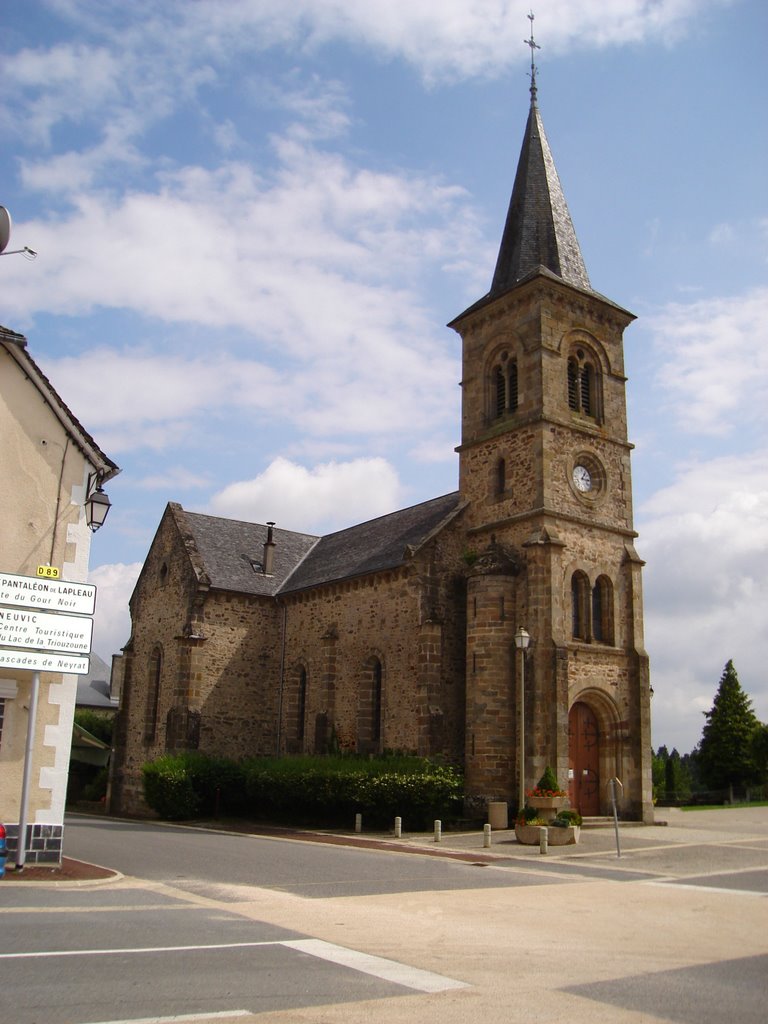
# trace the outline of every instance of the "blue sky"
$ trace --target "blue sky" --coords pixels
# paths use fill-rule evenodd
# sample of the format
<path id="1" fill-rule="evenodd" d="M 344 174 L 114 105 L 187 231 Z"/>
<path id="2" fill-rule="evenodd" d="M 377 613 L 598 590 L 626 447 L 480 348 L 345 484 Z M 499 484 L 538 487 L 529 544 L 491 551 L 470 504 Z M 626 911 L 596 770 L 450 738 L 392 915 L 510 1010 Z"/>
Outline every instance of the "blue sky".
<path id="1" fill-rule="evenodd" d="M 0 323 L 27 335 L 31 352 L 87 429 L 124 472 L 107 488 L 115 508 L 92 544 L 92 580 L 100 588 L 94 647 L 107 660 L 128 638 L 127 599 L 166 503 L 320 534 L 456 489 L 459 428 L 460 341 L 444 325 L 489 288 L 528 108 L 529 6 L 516 0 L 295 0 L 289 5 L 277 0 L 4 0 L 0 136 L 5 156 L 1 200 L 15 218 L 11 249 L 27 244 L 40 253 L 34 263 L 13 255 L 0 259 Z M 652 663 L 654 742 L 688 751 L 698 740 L 724 664 L 731 657 L 760 718 L 768 721 L 768 189 L 766 132 L 768 5 L 759 0 L 543 0 L 534 11 L 540 108 L 593 287 L 638 315 L 625 337 L 638 551 L 645 560 L 646 643 Z"/>

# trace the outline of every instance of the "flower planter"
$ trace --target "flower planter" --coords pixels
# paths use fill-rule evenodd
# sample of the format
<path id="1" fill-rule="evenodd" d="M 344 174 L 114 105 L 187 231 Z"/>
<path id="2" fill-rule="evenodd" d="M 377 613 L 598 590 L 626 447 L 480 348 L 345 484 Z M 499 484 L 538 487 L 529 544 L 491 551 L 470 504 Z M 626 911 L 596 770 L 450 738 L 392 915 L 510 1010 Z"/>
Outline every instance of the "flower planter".
<path id="1" fill-rule="evenodd" d="M 557 846 L 574 844 L 579 842 L 580 834 L 580 826 L 559 827 L 551 826 L 547 828 L 548 845 Z M 545 826 L 515 824 L 515 835 L 518 842 L 525 845 L 539 845 L 540 839 L 540 828 Z"/>
<path id="2" fill-rule="evenodd" d="M 542 796 L 528 796 L 527 804 L 537 811 L 540 817 L 549 822 L 555 817 L 557 812 L 566 804 L 567 797 L 554 796 L 550 797 Z"/>

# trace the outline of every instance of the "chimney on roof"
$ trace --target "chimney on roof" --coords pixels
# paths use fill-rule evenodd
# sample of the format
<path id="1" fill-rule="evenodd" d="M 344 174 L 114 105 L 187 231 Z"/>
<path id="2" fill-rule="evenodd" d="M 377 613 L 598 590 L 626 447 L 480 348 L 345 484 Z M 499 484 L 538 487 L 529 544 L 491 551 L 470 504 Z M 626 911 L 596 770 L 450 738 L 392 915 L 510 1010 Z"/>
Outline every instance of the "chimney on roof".
<path id="1" fill-rule="evenodd" d="M 273 532 L 274 522 L 267 522 L 267 538 L 264 545 L 263 568 L 264 575 L 273 575 L 274 571 L 274 550 L 276 545 L 273 539 Z"/>

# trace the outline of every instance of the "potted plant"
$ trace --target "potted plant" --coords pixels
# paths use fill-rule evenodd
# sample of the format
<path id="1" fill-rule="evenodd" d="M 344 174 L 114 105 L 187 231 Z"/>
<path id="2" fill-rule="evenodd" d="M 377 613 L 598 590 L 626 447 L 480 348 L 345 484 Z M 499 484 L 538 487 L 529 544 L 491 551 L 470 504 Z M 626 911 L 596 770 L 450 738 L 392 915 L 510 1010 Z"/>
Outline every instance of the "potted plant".
<path id="1" fill-rule="evenodd" d="M 530 806 L 536 810 L 547 823 L 551 822 L 567 800 L 567 793 L 560 789 L 555 774 L 548 765 L 538 784 L 531 790 L 526 792 L 527 801 Z"/>
<path id="2" fill-rule="evenodd" d="M 519 811 L 515 824 L 515 833 L 518 841 L 527 845 L 539 844 L 540 828 L 547 827 L 548 843 L 552 845 L 565 845 L 579 842 L 581 818 L 577 811 L 561 809 L 567 798 L 567 793 L 560 789 L 555 774 L 548 766 L 535 788 L 526 792 L 527 804 Z"/>

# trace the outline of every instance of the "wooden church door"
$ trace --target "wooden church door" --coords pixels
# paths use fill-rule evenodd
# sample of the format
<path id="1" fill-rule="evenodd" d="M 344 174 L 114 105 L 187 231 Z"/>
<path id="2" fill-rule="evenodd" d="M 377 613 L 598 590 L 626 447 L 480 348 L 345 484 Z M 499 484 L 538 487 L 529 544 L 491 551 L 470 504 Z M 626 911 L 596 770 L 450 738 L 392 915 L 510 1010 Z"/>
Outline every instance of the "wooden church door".
<path id="1" fill-rule="evenodd" d="M 600 814 L 599 733 L 597 718 L 591 708 L 583 702 L 576 702 L 569 712 L 569 795 L 571 806 L 579 811 L 582 816 L 596 816 Z"/>

